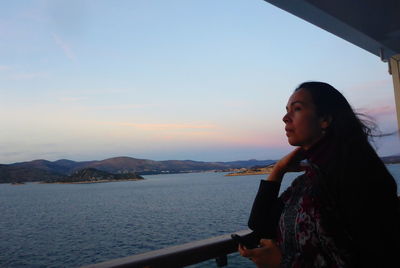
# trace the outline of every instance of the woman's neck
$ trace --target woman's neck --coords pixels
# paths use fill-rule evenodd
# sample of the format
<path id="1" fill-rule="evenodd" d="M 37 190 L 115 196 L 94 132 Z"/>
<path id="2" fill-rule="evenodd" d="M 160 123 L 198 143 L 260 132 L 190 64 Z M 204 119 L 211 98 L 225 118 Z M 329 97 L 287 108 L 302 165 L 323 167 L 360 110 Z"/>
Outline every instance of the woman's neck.
<path id="1" fill-rule="evenodd" d="M 311 162 L 321 167 L 327 165 L 328 163 L 332 158 L 335 153 L 336 149 L 336 147 L 332 139 L 329 135 L 325 135 L 327 136 L 324 136 L 307 149 L 305 149 L 305 153 L 306 159 L 307 159 Z"/>

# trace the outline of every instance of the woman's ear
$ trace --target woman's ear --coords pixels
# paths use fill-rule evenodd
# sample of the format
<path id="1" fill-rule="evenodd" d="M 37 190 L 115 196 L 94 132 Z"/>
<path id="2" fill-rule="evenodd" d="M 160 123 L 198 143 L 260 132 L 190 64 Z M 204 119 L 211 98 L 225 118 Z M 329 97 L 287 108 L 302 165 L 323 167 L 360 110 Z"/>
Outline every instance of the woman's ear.
<path id="1" fill-rule="evenodd" d="M 326 117 L 322 117 L 320 123 L 321 128 L 323 129 L 327 129 L 330 125 L 332 121 L 332 117 L 330 116 L 324 116 Z"/>

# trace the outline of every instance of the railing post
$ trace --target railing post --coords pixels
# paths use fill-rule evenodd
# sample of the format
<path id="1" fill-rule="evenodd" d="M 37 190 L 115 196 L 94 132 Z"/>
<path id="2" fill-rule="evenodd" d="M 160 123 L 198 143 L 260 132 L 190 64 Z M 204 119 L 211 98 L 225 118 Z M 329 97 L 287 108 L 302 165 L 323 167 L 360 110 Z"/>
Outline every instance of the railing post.
<path id="1" fill-rule="evenodd" d="M 390 69 L 390 73 L 392 76 L 393 80 L 394 92 L 397 115 L 398 125 L 398 129 L 400 132 L 400 54 L 399 54 L 392 57 L 389 62 L 390 66 L 389 71 Z"/>

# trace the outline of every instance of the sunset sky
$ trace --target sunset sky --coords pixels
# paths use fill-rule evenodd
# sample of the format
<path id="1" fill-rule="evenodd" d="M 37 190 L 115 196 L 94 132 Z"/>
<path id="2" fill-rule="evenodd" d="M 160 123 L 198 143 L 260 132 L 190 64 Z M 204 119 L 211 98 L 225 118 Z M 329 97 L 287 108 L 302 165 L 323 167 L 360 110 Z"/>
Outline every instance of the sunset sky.
<path id="1" fill-rule="evenodd" d="M 357 111 L 373 116 L 383 132 L 391 132 L 397 129 L 392 81 L 387 65 L 377 57 L 347 42 L 261 0 L 150 0 L 118 1 L 86 0 L 28 0 L 24 1 L 1 1 L 0 9 L 0 164 L 41 159 L 100 160 L 117 156 L 125 156 L 158 160 L 177 159 L 181 160 L 222 161 L 257 159 L 278 159 L 292 149 L 287 143 L 282 120 L 287 100 L 294 88 L 303 81 L 316 80 L 330 83 L 342 92 Z M 397 134 L 376 140 L 379 155 L 400 154 L 400 142 Z"/>

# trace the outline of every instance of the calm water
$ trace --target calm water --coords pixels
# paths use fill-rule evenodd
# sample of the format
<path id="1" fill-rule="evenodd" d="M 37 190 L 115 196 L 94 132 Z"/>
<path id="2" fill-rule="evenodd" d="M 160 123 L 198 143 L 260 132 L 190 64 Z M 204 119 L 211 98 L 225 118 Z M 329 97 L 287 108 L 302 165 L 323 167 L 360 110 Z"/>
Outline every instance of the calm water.
<path id="1" fill-rule="evenodd" d="M 94 263 L 192 241 L 234 232 L 238 230 L 247 229 L 247 221 L 251 207 L 259 182 L 265 176 L 250 176 L 224 177 L 222 173 L 197 173 L 193 174 L 165 175 L 146 176 L 144 181 L 122 182 L 94 184 L 28 184 L 17 186 L 0 183 L 0 267 L 74 267 Z M 249 261 L 238 256 L 228 258 L 229 267 L 253 267 Z M 400 165 L 388 165 L 389 169 L 400 184 Z M 297 174 L 291 173 L 285 179 L 284 189 Z M 215 267 L 214 260 L 195 266 L 198 267 Z"/>

